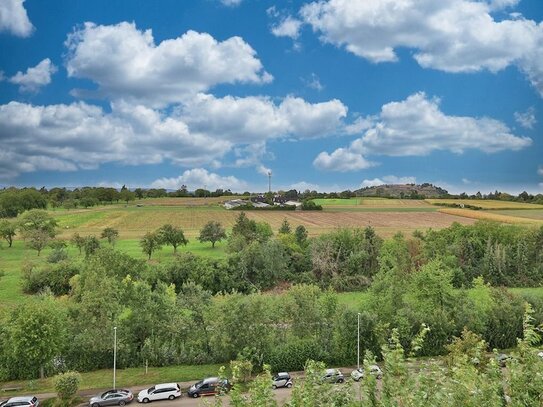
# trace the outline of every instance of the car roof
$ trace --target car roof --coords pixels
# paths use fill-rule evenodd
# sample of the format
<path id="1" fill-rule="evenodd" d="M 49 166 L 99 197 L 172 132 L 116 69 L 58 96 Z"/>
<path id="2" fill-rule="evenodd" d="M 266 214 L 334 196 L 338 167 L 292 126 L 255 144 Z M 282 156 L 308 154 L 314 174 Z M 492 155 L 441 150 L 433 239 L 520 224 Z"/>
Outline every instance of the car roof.
<path id="1" fill-rule="evenodd" d="M 202 381 L 205 383 L 213 382 L 221 380 L 217 377 L 208 377 L 210 378 L 206 378 Z"/>
<path id="2" fill-rule="evenodd" d="M 280 372 L 276 375 L 281 375 L 281 376 L 285 375 L 289 375 L 289 373 L 287 372 Z"/>
<path id="3" fill-rule="evenodd" d="M 336 373 L 338 370 L 334 368 L 329 368 L 331 369 L 327 369 L 326 372 L 327 373 Z"/>
<path id="4" fill-rule="evenodd" d="M 21 396 L 17 397 L 13 397 L 8 400 L 8 403 L 17 402 L 30 402 L 36 397 L 32 396 Z"/>
<path id="5" fill-rule="evenodd" d="M 175 383 L 162 383 L 164 384 L 159 384 L 155 385 L 155 389 L 159 389 L 173 387 L 177 387 L 177 384 Z"/>

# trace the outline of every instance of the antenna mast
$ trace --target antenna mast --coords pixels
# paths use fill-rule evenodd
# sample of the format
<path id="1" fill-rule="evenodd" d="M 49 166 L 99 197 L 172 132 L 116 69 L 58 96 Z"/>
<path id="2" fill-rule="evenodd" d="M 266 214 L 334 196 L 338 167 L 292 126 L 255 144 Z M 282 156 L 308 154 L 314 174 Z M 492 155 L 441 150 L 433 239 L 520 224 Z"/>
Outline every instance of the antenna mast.
<path id="1" fill-rule="evenodd" d="M 270 171 L 268 171 L 269 185 L 269 193 L 271 193 L 271 180 L 272 172 Z"/>

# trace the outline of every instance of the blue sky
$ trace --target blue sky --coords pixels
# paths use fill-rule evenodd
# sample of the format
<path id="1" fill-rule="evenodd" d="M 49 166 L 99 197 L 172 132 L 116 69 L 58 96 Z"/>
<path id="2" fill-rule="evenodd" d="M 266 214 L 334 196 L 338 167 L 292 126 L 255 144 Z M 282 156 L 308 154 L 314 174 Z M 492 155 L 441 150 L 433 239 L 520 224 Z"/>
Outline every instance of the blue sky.
<path id="1" fill-rule="evenodd" d="M 433 182 L 453 192 L 494 190 L 543 192 L 543 5 L 540 0 L 330 0 L 324 1 L 212 0 L 50 0 L 2 0 L 0 10 L 0 185 L 39 186 L 127 185 L 133 187 L 230 188 L 237 191 L 267 189 L 267 171 L 273 171 L 273 189 L 345 190 L 383 183 Z"/>

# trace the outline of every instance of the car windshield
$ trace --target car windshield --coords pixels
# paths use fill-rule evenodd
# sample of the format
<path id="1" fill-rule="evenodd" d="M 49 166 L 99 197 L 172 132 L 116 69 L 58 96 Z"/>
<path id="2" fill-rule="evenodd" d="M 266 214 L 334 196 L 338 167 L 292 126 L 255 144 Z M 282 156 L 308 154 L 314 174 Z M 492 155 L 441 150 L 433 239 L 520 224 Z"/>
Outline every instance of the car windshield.
<path id="1" fill-rule="evenodd" d="M 201 387 L 203 383 L 203 379 L 202 381 L 200 381 L 194 384 L 195 387 Z"/>
<path id="2" fill-rule="evenodd" d="M 155 390 L 155 387 L 154 386 L 152 387 L 147 390 L 148 392 L 149 393 L 150 393 Z"/>

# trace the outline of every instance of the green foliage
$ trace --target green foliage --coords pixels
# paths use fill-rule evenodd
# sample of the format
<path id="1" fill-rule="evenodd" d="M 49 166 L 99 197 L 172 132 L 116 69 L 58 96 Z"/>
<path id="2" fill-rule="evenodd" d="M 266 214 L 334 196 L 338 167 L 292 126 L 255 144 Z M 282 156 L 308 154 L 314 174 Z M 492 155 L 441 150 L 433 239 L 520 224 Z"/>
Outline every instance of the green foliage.
<path id="1" fill-rule="evenodd" d="M 179 228 L 175 227 L 170 224 L 166 224 L 159 228 L 155 233 L 157 243 L 161 244 L 172 245 L 175 254 L 178 246 L 182 245 L 186 246 L 188 244 L 188 240 L 185 237 L 183 231 Z M 147 245 L 147 251 L 143 249 L 146 254 L 149 254 L 149 258 L 150 260 L 149 247 L 150 249 L 149 242 Z"/>
<path id="2" fill-rule="evenodd" d="M 299 245 L 304 245 L 307 240 L 308 234 L 307 229 L 302 225 L 298 225 L 295 230 L 295 234 L 296 240 Z"/>
<path id="3" fill-rule="evenodd" d="M 5 217 L 15 217 L 19 214 L 25 211 L 35 209 L 46 209 L 47 205 L 47 202 L 44 196 L 36 190 L 32 188 L 27 188 L 19 190 L 12 188 L 0 192 L 0 218 Z"/>
<path id="4" fill-rule="evenodd" d="M 54 379 L 55 389 L 59 398 L 63 401 L 68 401 L 74 396 L 75 396 L 79 388 L 81 381 L 81 375 L 77 372 L 70 371 L 57 375 Z"/>
<path id="5" fill-rule="evenodd" d="M 200 234 L 198 240 L 203 243 L 204 242 L 211 242 L 213 248 L 215 247 L 215 243 L 227 238 L 225 230 L 219 222 L 214 221 L 210 221 L 200 230 Z"/>
<path id="6" fill-rule="evenodd" d="M 16 232 L 17 226 L 14 222 L 7 219 L 0 219 L 0 238 L 6 240 L 6 243 L 7 241 L 9 247 L 12 247 L 13 242 L 13 238 L 16 236 Z"/>
<path id="7" fill-rule="evenodd" d="M 24 213 L 18 217 L 18 225 L 24 237 L 27 238 L 34 232 L 38 231 L 49 236 L 49 238 L 53 238 L 56 234 L 57 222 L 47 211 L 39 209 L 33 209 Z"/>
<path id="8" fill-rule="evenodd" d="M 33 229 L 25 232 L 26 245 L 30 248 L 36 250 L 39 257 L 42 250 L 47 247 L 51 239 L 50 235 L 47 231 L 39 229 Z"/>
<path id="9" fill-rule="evenodd" d="M 151 232 L 147 232 L 140 240 L 140 246 L 143 252 L 143 253 L 147 255 L 149 260 L 150 260 L 153 253 L 158 250 L 162 250 L 162 238 L 156 233 Z"/>
<path id="10" fill-rule="evenodd" d="M 322 206 L 316 203 L 312 200 L 304 200 L 302 203 L 301 208 L 302 210 L 313 211 L 321 210 L 323 209 Z"/>
<path id="11" fill-rule="evenodd" d="M 108 227 L 103 230 L 101 234 L 101 238 L 106 238 L 109 244 L 113 246 L 114 246 L 115 243 L 119 236 L 119 234 L 118 230 L 110 227 Z"/>
<path id="12" fill-rule="evenodd" d="M 85 244 L 85 238 L 79 235 L 79 233 L 74 233 L 71 238 L 70 241 L 74 246 L 78 248 L 80 254 L 81 254 Z"/>
<path id="13" fill-rule="evenodd" d="M 100 240 L 93 235 L 91 235 L 84 238 L 84 242 L 83 247 L 85 253 L 85 257 L 88 258 L 96 253 L 97 251 L 100 247 Z"/>
<path id="14" fill-rule="evenodd" d="M 285 218 L 282 223 L 280 228 L 278 232 L 281 234 L 289 234 L 292 232 L 291 227 L 287 219 Z"/>

